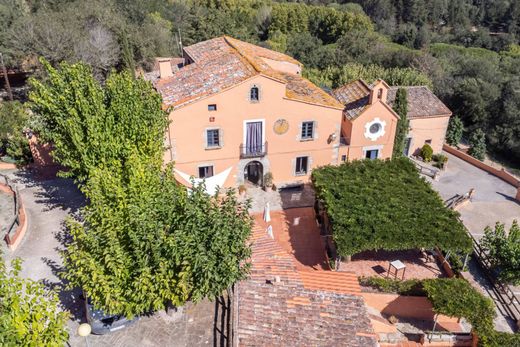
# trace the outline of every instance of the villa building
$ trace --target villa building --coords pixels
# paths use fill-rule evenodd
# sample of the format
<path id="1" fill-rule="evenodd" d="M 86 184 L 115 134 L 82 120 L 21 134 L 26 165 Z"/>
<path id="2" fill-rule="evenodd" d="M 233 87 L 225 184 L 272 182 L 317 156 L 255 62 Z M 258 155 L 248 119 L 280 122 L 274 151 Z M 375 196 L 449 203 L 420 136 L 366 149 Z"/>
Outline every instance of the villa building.
<path id="1" fill-rule="evenodd" d="M 175 162 L 176 177 L 181 183 L 189 184 L 192 176 L 196 180 L 205 179 L 209 191 L 217 187 L 230 187 L 246 183 L 261 184 L 266 173 L 270 172 L 277 186 L 308 181 L 313 168 L 327 164 L 337 165 L 344 161 L 367 158 L 391 158 L 396 128 L 399 117 L 390 107 L 396 91 L 380 79 L 371 86 L 360 80 L 338 88 L 329 94 L 301 76 L 302 64 L 287 55 L 224 36 L 185 47 L 183 59 L 158 59 L 158 71 L 151 78 L 162 96 L 164 108 L 169 112 L 171 121 L 166 136 L 165 162 Z M 415 100 L 410 96 L 412 117 L 409 146 L 414 149 L 431 140 L 435 150 L 440 151 L 450 113 L 444 105 L 442 109 L 428 106 L 426 118 L 421 112 L 424 100 L 433 100 L 442 104 L 426 87 L 419 87 L 416 94 L 422 97 Z M 433 109 L 439 117 L 430 118 Z M 435 134 L 430 135 L 428 128 L 435 129 Z M 415 94 L 416 88 L 410 88 Z"/>

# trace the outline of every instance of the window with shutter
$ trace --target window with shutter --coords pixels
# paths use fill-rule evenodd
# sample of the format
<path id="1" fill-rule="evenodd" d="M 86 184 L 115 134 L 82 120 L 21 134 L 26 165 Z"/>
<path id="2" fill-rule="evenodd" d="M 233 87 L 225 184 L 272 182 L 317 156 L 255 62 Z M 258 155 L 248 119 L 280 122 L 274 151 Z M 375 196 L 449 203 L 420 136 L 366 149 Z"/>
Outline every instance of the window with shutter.
<path id="1" fill-rule="evenodd" d="M 314 137 L 314 122 L 312 121 L 305 121 L 307 122 L 303 122 L 301 128 L 301 140 L 312 140 Z"/>
<path id="2" fill-rule="evenodd" d="M 206 132 L 206 147 L 209 148 L 219 148 L 221 145 L 220 137 L 220 133 L 219 129 L 207 129 Z"/>

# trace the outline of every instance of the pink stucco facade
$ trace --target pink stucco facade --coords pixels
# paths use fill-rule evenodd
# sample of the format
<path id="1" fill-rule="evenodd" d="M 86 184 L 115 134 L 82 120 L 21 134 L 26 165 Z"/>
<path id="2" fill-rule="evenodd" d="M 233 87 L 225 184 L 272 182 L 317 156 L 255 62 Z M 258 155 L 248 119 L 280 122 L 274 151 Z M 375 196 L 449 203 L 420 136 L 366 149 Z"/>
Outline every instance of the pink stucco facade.
<path id="1" fill-rule="evenodd" d="M 417 154 L 425 143 L 429 143 L 432 148 L 434 153 L 441 153 L 443 148 L 446 132 L 450 117 L 448 116 L 433 117 L 425 118 L 411 119 L 409 123 L 409 130 L 408 137 L 411 138 L 410 143 L 409 155 Z"/>
<path id="2" fill-rule="evenodd" d="M 347 160 L 392 158 L 396 128 L 399 117 L 387 102 L 389 87 L 382 79 L 369 86 L 361 81 L 341 90 L 345 98 L 353 101 L 343 100 L 328 94 L 301 77 L 301 64 L 288 56 L 223 36 L 185 48 L 185 67 L 170 73 L 171 63 L 159 61 L 160 79 L 155 83 L 169 112 L 170 123 L 165 138 L 166 151 L 164 157 L 165 163 L 174 162 L 176 176 L 179 182 L 189 185 L 191 177 L 213 182 L 215 187 L 234 187 L 249 182 L 261 184 L 266 173 L 271 173 L 275 184 L 279 187 L 290 184 L 309 182 L 313 168 L 325 165 L 338 165 Z M 415 119 L 410 122 L 412 146 L 420 146 L 431 138 L 435 153 L 441 150 L 449 116 L 433 118 Z M 354 100 L 362 100 L 361 106 Z M 260 150 L 251 150 L 252 146 Z"/>
<path id="3" fill-rule="evenodd" d="M 252 78 L 232 88 L 181 108 L 170 113 L 171 122 L 167 141 L 171 141 L 171 149 L 165 153 L 165 161 L 175 161 L 176 170 L 198 177 L 199 166 L 213 166 L 214 176 L 231 167 L 231 171 L 225 182 L 226 187 L 244 183 L 244 170 L 247 164 L 254 161 L 260 162 L 263 167 L 263 173 L 271 172 L 275 183 L 281 184 L 297 181 L 307 181 L 313 168 L 318 166 L 338 163 L 339 142 L 341 123 L 341 108 L 328 107 L 292 100 L 285 97 L 285 84 L 261 75 Z M 247 122 L 262 122 L 263 141 L 266 145 L 265 155 L 248 158 L 241 158 L 240 146 L 245 142 L 245 129 Z M 206 134 L 208 129 L 220 129 L 220 145 L 216 148 L 208 148 Z M 312 140 L 301 140 L 301 122 L 314 121 L 314 133 Z M 295 174 L 296 157 L 308 157 L 308 169 L 306 174 Z M 288 125 L 287 132 L 280 134 L 275 132 L 274 127 L 277 120 L 285 120 Z M 259 102 L 251 102 L 248 97 L 251 86 L 257 86 L 260 91 Z M 208 111 L 208 105 L 216 105 L 216 111 Z"/>

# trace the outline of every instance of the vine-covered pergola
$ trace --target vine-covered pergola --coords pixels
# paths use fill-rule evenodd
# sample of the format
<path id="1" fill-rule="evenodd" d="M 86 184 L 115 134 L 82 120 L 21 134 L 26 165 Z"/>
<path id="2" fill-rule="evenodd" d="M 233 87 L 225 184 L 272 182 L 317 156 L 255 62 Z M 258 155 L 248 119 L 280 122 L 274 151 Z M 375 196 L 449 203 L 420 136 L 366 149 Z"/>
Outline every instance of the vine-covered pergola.
<path id="1" fill-rule="evenodd" d="M 334 242 L 340 256 L 347 257 L 366 250 L 401 250 L 438 247 L 444 250 L 469 253 L 472 248 L 472 242 L 458 218 L 458 213 L 445 207 L 442 199 L 418 173 L 413 163 L 406 158 L 398 158 L 390 160 L 367 160 L 348 162 L 338 166 L 326 166 L 315 169 L 312 174 L 312 178 L 317 198 L 324 206 L 331 229 Z"/>

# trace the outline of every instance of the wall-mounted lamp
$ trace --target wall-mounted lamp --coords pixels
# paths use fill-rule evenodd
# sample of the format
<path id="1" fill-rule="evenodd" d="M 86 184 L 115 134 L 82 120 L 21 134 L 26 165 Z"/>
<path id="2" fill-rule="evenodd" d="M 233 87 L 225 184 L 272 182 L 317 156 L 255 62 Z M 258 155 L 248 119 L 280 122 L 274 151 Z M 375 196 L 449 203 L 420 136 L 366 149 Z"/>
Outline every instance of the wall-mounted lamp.
<path id="1" fill-rule="evenodd" d="M 329 135 L 327 142 L 329 144 L 336 140 L 337 136 L 336 133 L 333 133 Z"/>

